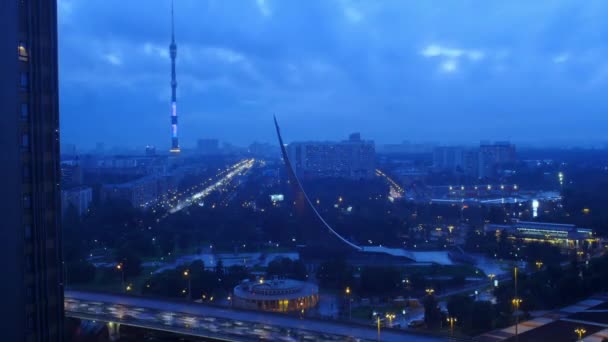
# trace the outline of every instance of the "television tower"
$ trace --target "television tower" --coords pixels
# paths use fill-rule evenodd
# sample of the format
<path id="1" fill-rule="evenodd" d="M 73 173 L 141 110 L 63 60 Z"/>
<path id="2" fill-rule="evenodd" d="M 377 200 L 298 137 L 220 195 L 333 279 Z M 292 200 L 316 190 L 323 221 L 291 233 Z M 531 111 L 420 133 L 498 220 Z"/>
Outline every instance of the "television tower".
<path id="1" fill-rule="evenodd" d="M 171 5 L 171 42 L 170 46 L 171 68 L 171 87 L 172 91 L 171 102 L 171 138 L 172 142 L 170 152 L 173 153 L 179 153 L 180 149 L 178 139 L 178 119 L 176 105 L 176 90 L 177 86 L 175 62 L 177 53 L 177 46 L 175 42 L 174 27 L 174 23 L 173 0 L 172 0 Z"/>

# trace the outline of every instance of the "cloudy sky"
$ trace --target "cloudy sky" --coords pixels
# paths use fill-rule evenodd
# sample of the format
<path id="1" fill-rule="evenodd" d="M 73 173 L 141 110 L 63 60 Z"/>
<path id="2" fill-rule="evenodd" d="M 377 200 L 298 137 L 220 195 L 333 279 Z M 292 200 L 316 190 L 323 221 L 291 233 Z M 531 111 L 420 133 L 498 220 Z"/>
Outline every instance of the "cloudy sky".
<path id="1" fill-rule="evenodd" d="M 452 0 L 430 1 L 392 0 L 175 0 L 178 88 L 178 106 L 181 146 L 193 146 L 198 138 L 212 137 L 244 145 L 254 140 L 274 142 L 272 115 L 276 113 L 287 141 L 307 139 L 339 139 L 356 130 L 382 144 L 406 140 L 451 143 L 474 143 L 482 139 L 509 140 L 521 144 L 588 144 L 608 141 L 608 26 L 606 1 Z M 63 140 L 87 148 L 100 141 L 109 146 L 154 144 L 161 148 L 170 147 L 170 62 L 167 49 L 170 41 L 170 0 L 59 0 L 60 70 L 62 130 Z"/>

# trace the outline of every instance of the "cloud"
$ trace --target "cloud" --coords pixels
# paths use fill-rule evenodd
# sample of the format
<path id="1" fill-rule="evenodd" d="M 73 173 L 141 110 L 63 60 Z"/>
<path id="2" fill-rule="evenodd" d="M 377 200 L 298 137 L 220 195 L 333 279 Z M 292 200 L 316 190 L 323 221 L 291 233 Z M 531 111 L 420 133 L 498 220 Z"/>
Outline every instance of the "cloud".
<path id="1" fill-rule="evenodd" d="M 595 118 L 604 118 L 608 108 L 602 91 L 608 82 L 606 62 L 608 24 L 600 14 L 608 11 L 608 2 L 537 2 L 523 8 L 518 2 L 443 2 L 439 5 L 423 1 L 306 0 L 302 1 L 248 0 L 248 7 L 239 1 L 211 0 L 178 0 L 176 4 L 178 51 L 177 66 L 180 106 L 184 114 L 183 143 L 193 144 L 197 135 L 216 135 L 219 139 L 242 143 L 269 138 L 262 123 L 267 113 L 280 113 L 285 119 L 285 127 L 296 126 L 294 139 L 339 138 L 350 130 L 359 130 L 382 143 L 406 139 L 483 139 L 502 135 L 488 113 L 512 113 L 508 120 L 515 126 L 530 116 L 547 118 L 541 112 L 547 111 L 567 121 L 568 114 L 595 111 Z M 60 15 L 59 35 L 62 108 L 64 136 L 75 142 L 114 141 L 129 144 L 136 139 L 161 146 L 166 143 L 166 107 L 169 76 L 170 6 L 166 1 L 132 0 L 58 0 Z M 563 135 L 571 130 L 548 129 L 540 118 L 537 126 L 530 125 L 526 130 L 514 129 L 512 138 Z M 125 117 L 131 127 L 142 121 L 156 122 L 159 131 L 141 130 L 123 138 L 116 132 L 114 122 Z M 465 127 L 476 124 L 479 132 L 463 138 L 455 133 L 438 134 L 442 127 Z M 93 109 L 100 118 L 84 124 L 79 114 Z M 606 137 L 599 124 L 588 128 L 594 136 Z M 236 121 L 253 129 L 235 130 L 225 128 Z M 116 93 L 123 95 L 128 92 L 131 101 L 115 103 Z M 320 118 L 325 122 L 341 120 L 343 125 L 318 125 Z M 457 123 L 453 119 L 455 111 L 464 113 Z M 582 120 L 577 116 L 579 131 L 586 131 Z M 410 133 L 403 135 L 402 125 L 411 125 Z M 415 120 L 418 113 L 434 121 Z M 394 122 L 393 128 L 375 122 Z M 213 117 L 194 113 L 218 113 Z M 443 124 L 433 131 L 435 120 Z M 450 81 L 438 84 L 444 75 Z"/>
<path id="2" fill-rule="evenodd" d="M 559 64 L 567 62 L 570 58 L 569 54 L 565 53 L 561 53 L 553 57 L 553 59 L 552 59 L 555 64 Z"/>
<path id="3" fill-rule="evenodd" d="M 458 63 L 457 60 L 451 59 L 452 60 L 447 60 L 441 63 L 440 66 L 440 70 L 447 73 L 451 73 L 457 71 L 458 67 Z"/>
<path id="4" fill-rule="evenodd" d="M 272 12 L 267 0 L 256 0 L 256 4 L 260 12 L 263 16 L 268 17 L 272 15 Z"/>
<path id="5" fill-rule="evenodd" d="M 142 48 L 143 51 L 146 55 L 159 57 L 159 58 L 168 60 L 170 58 L 168 48 L 166 47 L 161 47 L 161 46 L 150 43 L 145 43 Z"/>
<path id="6" fill-rule="evenodd" d="M 118 54 L 114 53 L 108 53 L 103 55 L 103 59 L 108 63 L 115 66 L 119 66 L 122 65 L 122 60 L 120 56 Z"/>
<path id="7" fill-rule="evenodd" d="M 434 57 L 444 57 L 453 59 L 466 58 L 472 61 L 478 61 L 484 58 L 485 56 L 484 52 L 479 50 L 473 49 L 452 48 L 446 47 L 436 44 L 428 44 L 420 53 L 425 57 L 431 58 Z"/>
<path id="8" fill-rule="evenodd" d="M 363 20 L 363 14 L 357 9 L 351 6 L 346 6 L 344 9 L 344 14 L 348 20 L 352 22 L 357 23 Z"/>
<path id="9" fill-rule="evenodd" d="M 203 52 L 207 54 L 224 62 L 231 63 L 235 63 L 244 62 L 248 59 L 245 56 L 231 49 L 220 47 L 203 47 Z"/>
<path id="10" fill-rule="evenodd" d="M 456 72 L 459 68 L 461 61 L 465 60 L 471 62 L 477 62 L 485 58 L 485 54 L 483 51 L 475 49 L 469 49 L 448 47 L 437 44 L 429 44 L 419 52 L 420 54 L 426 58 L 437 58 L 441 60 L 439 64 L 439 69 L 441 72 L 450 73 Z"/>

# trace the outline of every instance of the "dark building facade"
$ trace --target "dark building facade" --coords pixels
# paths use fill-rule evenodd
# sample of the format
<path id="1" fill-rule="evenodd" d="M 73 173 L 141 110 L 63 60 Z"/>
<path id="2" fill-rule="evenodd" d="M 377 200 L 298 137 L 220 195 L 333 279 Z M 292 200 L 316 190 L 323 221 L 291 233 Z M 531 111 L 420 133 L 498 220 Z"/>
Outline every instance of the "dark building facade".
<path id="1" fill-rule="evenodd" d="M 3 268 L 3 275 L 0 287 L 2 302 L 0 306 L 0 329 L 3 341 L 61 341 L 63 325 L 63 280 L 61 263 L 60 192 L 58 93 L 57 38 L 57 0 L 2 0 L 0 4 L 0 21 L 4 24 L 0 38 L 0 105 L 2 116 L 0 123 L 0 141 L 2 146 L 0 176 L 3 181 L 0 203 L 1 227 L 0 252 Z"/>

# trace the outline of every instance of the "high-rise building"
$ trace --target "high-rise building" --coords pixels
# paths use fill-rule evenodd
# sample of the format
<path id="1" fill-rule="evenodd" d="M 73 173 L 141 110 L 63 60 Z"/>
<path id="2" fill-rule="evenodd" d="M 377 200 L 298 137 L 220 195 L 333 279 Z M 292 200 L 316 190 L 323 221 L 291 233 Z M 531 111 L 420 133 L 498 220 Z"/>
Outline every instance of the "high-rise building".
<path id="1" fill-rule="evenodd" d="M 356 133 L 350 135 L 349 140 L 338 142 L 295 142 L 288 145 L 287 148 L 288 155 L 296 174 L 301 177 L 335 177 L 359 179 L 362 178 L 369 178 L 375 176 L 375 145 L 373 141 L 361 140 L 360 134 Z"/>
<path id="2" fill-rule="evenodd" d="M 462 167 L 463 161 L 463 155 L 466 148 L 459 146 L 438 146 L 433 151 L 433 167 L 440 170 L 455 172 Z"/>
<path id="3" fill-rule="evenodd" d="M 479 178 L 495 177 L 499 168 L 505 165 L 515 163 L 516 161 L 516 150 L 514 145 L 507 141 L 500 142 L 496 142 L 492 144 L 488 142 L 480 142 L 479 159 Z"/>
<path id="4" fill-rule="evenodd" d="M 447 171 L 466 175 L 472 177 L 477 177 L 478 167 L 478 157 L 479 151 L 476 149 L 472 149 L 459 146 L 442 146 L 434 148 L 433 152 L 433 167 L 438 170 Z"/>
<path id="5" fill-rule="evenodd" d="M 155 156 L 156 154 L 156 148 L 154 146 L 148 145 L 147 145 L 145 149 L 145 155 L 148 156 Z"/>
<path id="6" fill-rule="evenodd" d="M 2 151 L 0 158 L 0 178 L 3 182 L 0 200 L 0 215 L 2 219 L 2 238 L 0 242 L 0 257 L 3 275 L 0 284 L 0 294 L 2 301 L 0 308 L 0 329 L 3 341 L 63 341 L 63 283 L 61 253 L 59 139 L 57 37 L 57 0 L 0 1 L 0 20 L 3 24 L 0 36 L 0 111 L 2 115 L 0 122 L 0 144 Z"/>
<path id="7" fill-rule="evenodd" d="M 171 42 L 170 46 L 171 68 L 171 87 L 172 91 L 171 102 L 171 131 L 172 143 L 171 147 L 170 152 L 175 153 L 179 153 L 180 149 L 178 139 L 178 119 L 176 105 L 176 91 L 177 87 L 176 74 L 176 69 L 175 64 L 177 52 L 177 46 L 175 42 L 174 27 L 174 23 L 173 2 L 172 0 L 171 9 Z"/>
<path id="8" fill-rule="evenodd" d="M 81 216 L 85 215 L 88 211 L 91 205 L 93 197 L 93 192 L 91 187 L 82 186 L 74 188 L 66 189 L 61 191 L 61 197 L 62 215 L 65 215 L 71 208 L 75 209 L 77 215 Z"/>

